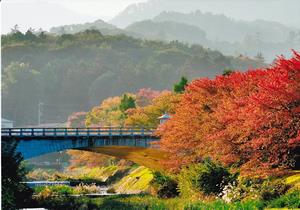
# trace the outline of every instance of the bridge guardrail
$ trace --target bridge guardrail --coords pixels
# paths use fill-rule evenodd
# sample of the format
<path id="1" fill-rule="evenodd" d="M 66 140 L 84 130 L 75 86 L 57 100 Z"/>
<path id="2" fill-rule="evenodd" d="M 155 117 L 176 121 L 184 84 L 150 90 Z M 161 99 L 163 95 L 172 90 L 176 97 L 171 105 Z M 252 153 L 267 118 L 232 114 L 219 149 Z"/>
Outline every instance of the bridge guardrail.
<path id="1" fill-rule="evenodd" d="M 153 135 L 155 129 L 151 128 L 126 127 L 96 127 L 91 128 L 1 128 L 1 136 L 16 137 L 20 137 L 24 136 L 28 137 L 33 136 L 39 136 L 43 137 L 52 136 L 62 136 L 66 137 L 70 136 L 100 136 L 114 136 L 137 135 Z"/>

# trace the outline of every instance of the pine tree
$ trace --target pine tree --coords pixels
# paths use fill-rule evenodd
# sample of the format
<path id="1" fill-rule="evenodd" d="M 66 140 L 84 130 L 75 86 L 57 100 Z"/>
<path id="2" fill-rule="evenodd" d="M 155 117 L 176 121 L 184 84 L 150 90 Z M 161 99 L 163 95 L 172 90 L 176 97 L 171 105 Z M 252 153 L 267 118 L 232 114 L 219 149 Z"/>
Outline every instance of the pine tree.
<path id="1" fill-rule="evenodd" d="M 186 85 L 187 87 L 188 81 L 186 77 L 181 77 L 181 78 L 180 82 L 176 83 L 174 86 L 174 92 L 177 93 L 183 93 L 185 89 Z"/>
<path id="2" fill-rule="evenodd" d="M 133 97 L 129 96 L 126 95 L 128 94 L 124 94 L 121 100 L 121 105 L 120 103 L 119 109 L 123 112 L 124 112 L 129 109 L 131 108 L 135 108 L 136 107 L 135 100 Z"/>

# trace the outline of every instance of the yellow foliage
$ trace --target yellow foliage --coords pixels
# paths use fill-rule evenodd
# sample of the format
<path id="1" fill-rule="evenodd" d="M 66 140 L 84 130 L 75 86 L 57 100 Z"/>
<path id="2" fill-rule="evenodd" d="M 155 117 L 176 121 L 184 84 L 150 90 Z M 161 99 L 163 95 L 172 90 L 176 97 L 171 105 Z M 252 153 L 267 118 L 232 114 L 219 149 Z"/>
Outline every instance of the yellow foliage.
<path id="1" fill-rule="evenodd" d="M 173 93 L 169 91 L 163 91 L 158 97 L 154 98 L 152 104 L 149 105 L 145 107 L 139 107 L 128 112 L 128 117 L 125 122 L 126 125 L 134 126 L 149 127 L 155 127 L 159 124 L 159 120 L 158 117 L 159 117 L 166 112 L 170 113 L 171 114 L 173 113 L 176 106 L 180 100 L 181 96 L 180 94 Z"/>

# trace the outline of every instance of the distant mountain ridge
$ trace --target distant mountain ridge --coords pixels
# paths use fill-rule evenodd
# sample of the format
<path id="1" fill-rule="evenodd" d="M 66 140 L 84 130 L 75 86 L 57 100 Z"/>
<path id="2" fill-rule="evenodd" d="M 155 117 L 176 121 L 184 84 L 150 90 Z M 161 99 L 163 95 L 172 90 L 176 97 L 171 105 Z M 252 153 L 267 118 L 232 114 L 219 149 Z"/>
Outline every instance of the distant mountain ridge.
<path id="1" fill-rule="evenodd" d="M 192 11 L 199 10 L 206 12 L 211 12 L 217 14 L 224 14 L 233 18 L 236 19 L 250 20 L 259 19 L 271 20 L 295 26 L 299 28 L 300 18 L 299 8 L 300 4 L 298 0 L 266 0 L 268 1 L 254 0 L 249 1 L 247 0 L 191 0 L 186 1 L 182 0 L 148 0 L 148 1 L 140 3 L 131 4 L 116 16 L 109 22 L 123 29 L 134 22 L 151 19 L 158 15 L 164 11 L 172 11 L 184 13 L 188 13 Z"/>
<path id="2" fill-rule="evenodd" d="M 144 20 L 146 21 L 137 22 L 132 24 L 124 29 L 128 32 L 135 33 L 138 37 L 143 38 L 158 40 L 169 41 L 178 40 L 189 43 L 203 43 L 208 41 L 206 38 L 206 32 L 198 27 L 183 23 L 179 23 L 174 21 L 167 21 L 157 22 L 150 20 Z"/>
<path id="3" fill-rule="evenodd" d="M 97 21 L 80 24 L 62 25 L 63 26 L 54 27 L 50 28 L 50 33 L 61 34 L 67 33 L 72 34 L 73 34 L 87 30 L 89 30 L 93 29 L 101 31 L 102 30 L 107 30 L 112 32 L 113 31 L 121 33 L 122 31 L 115 26 L 104 21 L 100 19 L 98 19 Z"/>
<path id="4" fill-rule="evenodd" d="M 213 40 L 219 40 L 233 42 L 240 42 L 244 40 L 247 35 L 257 35 L 259 39 L 271 42 L 279 42 L 286 39 L 290 30 L 292 29 L 282 24 L 272 21 L 259 20 L 251 21 L 247 21 L 237 20 L 233 19 L 221 14 L 204 13 L 198 10 L 190 13 L 168 12 L 162 12 L 152 20 L 159 22 L 166 21 L 174 21 L 187 24 L 196 26 L 203 30 L 207 33 L 208 39 Z"/>

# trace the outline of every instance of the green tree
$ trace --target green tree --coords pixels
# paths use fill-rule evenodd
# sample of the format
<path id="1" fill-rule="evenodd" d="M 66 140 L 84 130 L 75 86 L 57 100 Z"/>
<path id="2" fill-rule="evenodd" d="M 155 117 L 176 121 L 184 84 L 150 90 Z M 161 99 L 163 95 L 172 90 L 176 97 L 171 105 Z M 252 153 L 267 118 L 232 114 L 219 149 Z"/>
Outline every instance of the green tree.
<path id="1" fill-rule="evenodd" d="M 16 152 L 17 145 L 17 141 L 13 141 L 2 141 L 1 146 L 1 153 L 2 165 L 1 169 L 2 175 L 2 184 L 1 188 L 2 192 L 2 209 L 10 210 L 13 209 L 18 209 L 22 207 L 25 207 L 27 203 L 31 200 L 32 190 L 28 188 L 25 184 L 20 183 L 24 179 L 26 172 L 24 167 L 21 163 L 23 159 L 20 153 Z"/>
<path id="2" fill-rule="evenodd" d="M 185 89 L 186 85 L 187 87 L 188 81 L 186 77 L 181 77 L 181 80 L 179 82 L 174 85 L 174 92 L 179 93 L 183 93 Z"/>
<path id="3" fill-rule="evenodd" d="M 29 64 L 13 62 L 8 66 L 4 69 L 2 76 L 2 98 L 3 96 L 2 105 L 2 113 L 4 113 L 6 117 L 14 121 L 18 125 L 26 125 L 35 124 L 37 121 L 37 112 L 40 94 L 40 82 L 39 84 L 40 76 L 40 72 L 32 69 Z"/>
<path id="4" fill-rule="evenodd" d="M 124 94 L 121 100 L 121 105 L 120 103 L 119 109 L 123 112 L 124 112 L 129 109 L 131 108 L 135 108 L 136 107 L 135 100 L 133 97 L 129 96 L 126 95 L 128 94 Z"/>
<path id="5" fill-rule="evenodd" d="M 222 74 L 224 76 L 228 76 L 234 72 L 234 71 L 228 68 L 225 68 Z"/>

